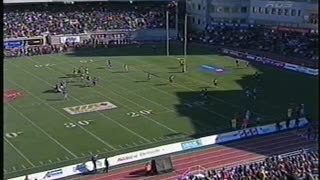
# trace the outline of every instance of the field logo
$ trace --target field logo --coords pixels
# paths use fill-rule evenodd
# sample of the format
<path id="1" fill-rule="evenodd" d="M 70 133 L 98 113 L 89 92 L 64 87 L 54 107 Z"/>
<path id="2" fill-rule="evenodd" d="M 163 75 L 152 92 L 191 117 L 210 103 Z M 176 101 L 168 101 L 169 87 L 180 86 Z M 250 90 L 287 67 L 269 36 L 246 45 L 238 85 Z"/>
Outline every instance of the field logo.
<path id="1" fill-rule="evenodd" d="M 21 97 L 24 96 L 24 93 L 20 91 L 14 90 L 7 90 L 9 91 L 5 91 L 3 95 L 4 99 L 4 102 L 10 102 L 16 100 L 16 99 Z"/>
<path id="2" fill-rule="evenodd" d="M 97 103 L 82 105 L 78 106 L 70 107 L 63 108 L 64 110 L 73 115 L 78 114 L 92 112 L 104 110 L 107 110 L 117 108 L 117 106 L 109 102 L 105 101 L 106 102 L 101 102 Z"/>
<path id="3" fill-rule="evenodd" d="M 197 148 L 203 146 L 203 145 L 200 139 L 196 139 L 198 140 L 194 140 L 181 143 L 181 146 L 183 150 L 187 150 Z"/>
<path id="4" fill-rule="evenodd" d="M 201 65 L 199 69 L 202 71 L 207 72 L 212 72 L 218 74 L 225 74 L 229 73 L 229 71 L 218 67 L 205 65 Z"/>

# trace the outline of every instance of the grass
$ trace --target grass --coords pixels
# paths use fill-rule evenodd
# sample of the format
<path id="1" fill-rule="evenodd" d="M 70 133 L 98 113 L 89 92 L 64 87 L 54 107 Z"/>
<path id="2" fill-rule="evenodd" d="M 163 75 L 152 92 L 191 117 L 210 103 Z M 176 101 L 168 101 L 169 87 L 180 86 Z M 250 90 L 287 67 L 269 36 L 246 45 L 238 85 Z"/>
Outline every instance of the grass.
<path id="1" fill-rule="evenodd" d="M 188 55 L 188 73 L 180 73 L 179 63 L 176 58 L 182 56 L 161 56 L 164 47 L 160 47 L 154 52 L 150 47 L 138 48 L 118 48 L 109 50 L 101 49 L 86 51 L 82 51 L 67 55 L 52 55 L 5 59 L 4 64 L 4 89 L 22 92 L 24 96 L 4 104 L 5 119 L 4 124 L 4 172 L 5 178 L 46 170 L 89 160 L 92 154 L 99 154 L 100 158 L 174 142 L 185 140 L 229 130 L 230 122 L 236 112 L 242 115 L 246 109 L 250 109 L 254 116 L 262 117 L 264 125 L 283 118 L 286 114 L 289 102 L 304 103 L 307 112 L 313 120 L 318 119 L 318 104 L 316 95 L 318 91 L 317 78 L 264 65 L 253 64 L 247 68 L 242 64 L 241 68 L 234 68 L 234 59 L 229 57 L 211 53 L 211 49 L 195 46 L 190 48 L 190 52 L 197 55 Z M 71 99 L 64 101 L 62 95 L 52 92 L 53 86 L 62 80 L 71 80 L 73 67 L 85 66 L 89 68 L 90 74 L 99 78 L 98 86 L 92 87 L 85 87 L 77 78 L 67 86 Z M 112 103 L 118 107 L 114 109 L 75 115 L 68 114 L 63 108 L 100 102 L 107 101 Z M 253 77 L 256 70 L 262 73 L 263 83 L 260 94 L 256 100 L 246 97 L 243 89 L 247 87 L 251 88 L 258 87 Z M 200 65 L 209 65 L 223 68 L 231 72 L 224 75 L 199 71 Z M 207 87 L 209 91 L 209 100 L 199 98 L 200 90 Z M 107 59 L 111 59 L 113 65 L 112 69 L 105 68 Z M 218 89 L 212 86 L 212 81 L 216 77 L 219 81 Z M 167 79 L 171 75 L 175 75 L 174 83 L 170 84 Z M 154 74 L 151 80 L 147 80 L 146 72 Z M 172 54 L 180 54 L 180 49 L 171 49 Z M 123 65 L 129 65 L 129 73 L 124 72 Z M 11 137 L 6 133 L 17 133 L 16 137 Z M 150 110 L 150 114 L 143 114 L 142 110 Z M 118 53 L 124 56 L 111 56 Z M 192 107 L 185 106 L 190 103 Z"/>

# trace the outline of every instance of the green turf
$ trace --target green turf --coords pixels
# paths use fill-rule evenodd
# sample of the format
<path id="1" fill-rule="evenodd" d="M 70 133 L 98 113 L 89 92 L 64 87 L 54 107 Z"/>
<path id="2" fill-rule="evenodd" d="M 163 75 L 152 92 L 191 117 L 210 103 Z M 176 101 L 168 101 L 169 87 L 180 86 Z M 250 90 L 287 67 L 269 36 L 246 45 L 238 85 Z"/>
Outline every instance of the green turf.
<path id="1" fill-rule="evenodd" d="M 229 122 L 235 113 L 243 114 L 245 109 L 250 109 L 254 115 L 262 117 L 264 124 L 272 122 L 285 116 L 289 102 L 304 103 L 307 111 L 313 119 L 318 119 L 318 104 L 316 95 L 318 91 L 317 78 L 268 66 L 253 64 L 248 68 L 234 68 L 234 59 L 224 56 L 211 54 L 210 49 L 190 47 L 190 51 L 205 55 L 192 55 L 187 58 L 188 73 L 180 73 L 179 63 L 175 56 L 149 56 L 163 54 L 162 48 L 158 49 L 155 53 L 150 47 L 142 48 L 121 48 L 110 51 L 98 49 L 93 51 L 83 51 L 69 55 L 53 55 L 6 59 L 4 65 L 5 69 L 4 86 L 5 90 L 17 90 L 23 92 L 25 96 L 4 105 L 5 117 L 4 133 L 17 132 L 23 132 L 13 139 L 5 136 L 5 160 L 4 165 L 5 177 L 12 177 L 16 176 L 89 160 L 92 154 L 99 154 L 100 158 L 188 139 L 229 130 Z M 74 67 L 88 66 L 91 75 L 99 77 L 99 81 L 97 87 L 85 87 L 77 79 L 69 85 L 70 100 L 64 102 L 62 95 L 50 92 L 55 83 L 68 78 Z M 93 103 L 107 101 L 119 106 L 115 109 L 95 112 L 78 115 L 70 115 L 62 109 L 68 107 Z M 255 100 L 245 97 L 243 89 L 247 86 L 251 88 L 256 86 L 253 76 L 255 70 L 263 73 L 263 94 Z M 228 69 L 232 73 L 225 75 L 220 75 L 204 72 L 197 70 L 200 65 L 212 65 Z M 185 103 L 192 104 L 204 100 L 199 99 L 199 91 L 205 87 L 209 87 L 209 95 L 211 100 L 205 104 L 188 108 Z M 140 110 L 152 110 L 151 115 L 141 115 L 137 117 L 131 117 L 126 113 L 142 111 Z M 219 78 L 219 88 L 212 88 L 212 78 Z M 112 70 L 105 68 L 106 59 L 111 59 L 113 64 Z M 176 76 L 173 84 L 168 83 L 168 77 L 172 74 Z M 147 77 L 145 72 L 155 74 L 150 81 L 146 81 Z M 130 71 L 127 73 L 123 72 L 123 64 L 128 64 Z M 80 125 L 76 122 L 91 120 L 89 125 Z M 65 123 L 78 124 L 73 128 L 66 128 Z M 127 56 L 116 56 L 106 57 L 116 52 Z M 55 64 L 48 67 L 34 67 L 43 64 Z M 180 50 L 172 49 L 173 54 L 179 54 Z M 137 53 L 145 56 L 129 56 Z M 83 63 L 91 59 L 95 62 Z"/>

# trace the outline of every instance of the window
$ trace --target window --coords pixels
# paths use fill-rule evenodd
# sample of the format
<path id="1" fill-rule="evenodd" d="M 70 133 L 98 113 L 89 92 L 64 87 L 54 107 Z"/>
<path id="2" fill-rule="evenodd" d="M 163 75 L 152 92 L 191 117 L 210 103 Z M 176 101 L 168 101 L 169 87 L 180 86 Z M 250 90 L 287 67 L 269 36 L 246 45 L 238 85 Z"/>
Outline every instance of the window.
<path id="1" fill-rule="evenodd" d="M 287 16 L 289 15 L 289 9 L 284 9 L 284 15 Z"/>
<path id="2" fill-rule="evenodd" d="M 202 20 L 198 19 L 198 25 L 200 25 L 201 21 Z"/>
<path id="3" fill-rule="evenodd" d="M 247 13 L 247 7 L 241 7 L 241 13 Z"/>
<path id="4" fill-rule="evenodd" d="M 216 8 L 213 4 L 212 6 L 209 7 L 211 7 L 210 10 L 211 12 L 215 13 L 216 12 Z"/>
<path id="5" fill-rule="evenodd" d="M 257 12 L 257 8 L 256 7 L 252 7 L 252 12 L 255 13 Z"/>
<path id="6" fill-rule="evenodd" d="M 272 15 L 276 14 L 276 8 L 272 8 L 271 10 L 271 14 L 274 14 Z"/>
<path id="7" fill-rule="evenodd" d="M 238 13 L 238 7 L 232 7 L 232 13 Z"/>
<path id="8" fill-rule="evenodd" d="M 198 10 L 201 10 L 201 6 L 202 5 L 198 4 Z"/>
<path id="9" fill-rule="evenodd" d="M 265 14 L 269 14 L 270 12 L 269 8 L 265 8 Z"/>
<path id="10" fill-rule="evenodd" d="M 301 10 L 298 10 L 298 16 L 301 16 Z"/>
<path id="11" fill-rule="evenodd" d="M 297 13 L 295 9 L 292 9 L 291 12 L 291 16 L 296 16 L 296 12 Z"/>
<path id="12" fill-rule="evenodd" d="M 261 7 L 259 7 L 259 13 L 262 14 L 263 12 L 263 8 Z"/>
<path id="13" fill-rule="evenodd" d="M 278 15 L 283 15 L 283 9 L 278 9 Z"/>
<path id="14" fill-rule="evenodd" d="M 195 23 L 195 19 L 196 18 L 192 17 L 192 22 Z"/>
<path id="15" fill-rule="evenodd" d="M 192 3 L 192 9 L 195 9 L 195 3 Z"/>
<path id="16" fill-rule="evenodd" d="M 230 7 L 224 7 L 224 13 L 229 13 L 230 11 Z"/>

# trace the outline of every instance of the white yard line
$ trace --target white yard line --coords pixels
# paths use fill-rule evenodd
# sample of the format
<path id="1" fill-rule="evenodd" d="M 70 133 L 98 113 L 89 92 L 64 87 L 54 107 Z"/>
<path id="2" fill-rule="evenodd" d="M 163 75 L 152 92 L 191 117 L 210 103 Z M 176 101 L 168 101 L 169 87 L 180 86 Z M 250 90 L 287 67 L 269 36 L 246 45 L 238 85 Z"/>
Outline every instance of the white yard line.
<path id="1" fill-rule="evenodd" d="M 230 120 L 230 118 L 223 115 L 214 111 L 208 109 L 200 106 L 199 107 L 208 111 L 221 117 L 225 119 Z M 155 90 L 160 91 L 171 96 L 172 96 L 176 97 L 175 96 L 167 92 L 160 89 L 154 87 L 150 85 L 144 85 L 150 87 Z M 120 75 L 125 77 L 129 79 L 136 80 L 138 79 L 131 78 L 130 76 L 123 75 L 125 74 L 120 73 Z M 168 109 L 166 110 L 170 110 L 170 109 L 158 103 L 155 103 L 158 105 L 162 107 Z M 124 89 L 124 88 L 112 82 L 110 83 L 112 83 L 123 89 Z M 164 79 L 167 84 L 168 81 L 166 79 L 159 77 L 160 79 Z M 145 99 L 144 97 L 139 95 L 138 93 L 137 95 Z M 111 71 L 112 72 L 109 68 L 108 71 Z M 96 64 L 94 61 L 93 64 Z M 135 66 L 131 66 L 134 67 L 136 69 Z M 123 63 L 119 63 L 122 64 L 123 66 Z M 188 101 L 187 101 L 185 102 L 190 102 Z M 137 70 L 141 70 L 139 69 L 138 69 Z M 136 94 L 135 92 L 134 94 Z M 194 99 L 193 97 L 192 99 Z"/>
<path id="2" fill-rule="evenodd" d="M 207 108 L 200 106 L 198 106 L 198 107 L 216 115 L 223 118 L 224 119 L 229 120 L 232 118 L 228 117 L 227 117 L 217 112 L 211 110 Z M 152 101 L 143 97 L 136 93 L 132 93 L 137 95 L 142 98 L 147 100 L 152 103 L 158 105 L 169 110 L 172 110 L 158 103 Z M 160 91 L 171 96 L 175 96 L 167 92 L 157 88 L 152 87 L 154 86 L 148 85 L 148 87 L 150 87 L 155 90 Z M 138 80 L 136 79 L 134 79 L 129 76 L 127 76 L 122 73 L 120 73 L 120 75 L 126 78 L 134 80 Z M 207 127 L 208 125 L 204 123 L 202 123 L 195 121 L 195 123 L 201 125 L 199 126 Z M 123 89 L 126 89 L 112 82 L 109 82 L 107 83 L 111 83 Z M 130 66 L 134 68 L 132 69 L 141 70 L 134 67 L 136 66 Z M 167 80 L 163 78 L 159 77 L 161 79 L 165 80 L 166 84 L 167 82 Z M 64 64 L 66 64 L 70 65 L 71 64 L 67 62 Z M 111 72 L 113 72 L 109 69 L 106 69 Z M 92 64 L 97 64 L 94 62 L 92 62 Z M 184 100 L 186 102 L 190 102 L 192 101 L 188 101 Z M 125 64 L 121 63 L 119 64 L 123 65 Z M 100 81 L 104 81 L 103 79 L 101 80 L 100 78 Z M 52 57 L 50 57 L 54 59 L 56 58 Z M 87 59 L 82 58 L 85 60 Z M 131 93 L 130 90 L 129 92 Z M 147 86 L 146 84 L 145 86 Z M 194 99 L 193 97 L 192 99 Z"/>
<path id="3" fill-rule="evenodd" d="M 77 156 L 71 151 L 59 142 L 45 131 L 35 123 L 29 118 L 26 116 L 21 112 L 17 110 L 14 106 L 9 103 L 8 104 L 9 108 L 10 107 L 14 110 L 24 118 L 30 123 L 44 134 L 50 139 L 57 144 L 66 151 L 74 157 L 77 158 Z M 10 80 L 7 80 L 10 82 L 17 85 L 18 87 L 21 86 L 17 84 Z"/>
<path id="4" fill-rule="evenodd" d="M 37 166 L 29 168 L 23 169 L 18 170 L 9 172 L 5 174 L 7 175 L 20 172 L 37 168 L 43 168 L 48 166 L 57 165 L 55 164 L 60 164 L 72 161 L 87 159 L 91 157 L 92 156 L 86 156 L 82 157 L 74 158 L 71 159 L 66 156 L 65 157 L 66 160 L 61 160 L 57 162 L 54 162 L 50 164 L 45 164 L 41 166 Z M 105 149 L 106 151 L 105 152 L 97 153 L 97 155 L 106 155 L 106 153 L 115 152 L 120 150 L 123 151 L 134 148 L 136 147 L 131 146 L 126 148 L 120 145 L 118 145 L 118 147 L 122 147 L 121 149 L 113 150 L 114 151 L 109 151 L 106 149 Z M 141 140 L 141 144 L 138 146 L 142 147 L 147 145 L 154 144 L 154 142 L 146 143 L 142 141 Z M 166 140 L 160 141 L 155 142 L 158 143 L 164 142 L 169 140 L 164 139 Z M 179 137 L 175 138 L 173 138 L 170 140 L 176 139 L 180 139 L 183 137 Z M 79 161 L 78 163 L 80 163 Z"/>
<path id="5" fill-rule="evenodd" d="M 156 124 L 163 127 L 164 128 L 174 133 L 178 133 L 177 131 L 157 121 L 152 118 L 145 115 L 141 114 L 141 116 L 145 117 L 145 118 L 150 120 Z M 98 86 L 108 91 L 113 93 L 122 98 L 136 105 L 145 109 L 149 109 L 148 108 L 137 103 L 117 93 L 112 90 L 108 89 L 106 89 L 102 86 L 98 84 Z M 169 111 L 174 112 L 173 110 L 166 107 L 158 103 L 148 99 L 136 93 L 131 92 L 133 91 L 128 91 L 128 92 L 136 95 L 137 96 L 158 106 L 160 106 L 168 110 Z M 108 97 L 100 92 L 94 89 L 92 90 L 96 92 L 99 94 L 104 97 L 109 98 L 116 102 L 117 102 L 128 109 L 134 111 L 134 109 L 112 98 Z M 122 89 L 127 91 L 128 90 L 112 82 L 107 82 L 113 84 L 118 87 Z M 55 70 L 49 67 L 46 68 L 50 69 L 58 73 L 63 74 L 62 72 Z M 103 81 L 102 79 L 101 81 Z"/>
<path id="6" fill-rule="evenodd" d="M 11 146 L 12 146 L 13 150 L 14 148 L 16 152 L 22 157 L 31 165 L 33 166 L 31 167 L 35 167 L 35 166 L 22 152 L 16 147 L 5 137 L 4 136 L 4 140 Z"/>
<path id="7" fill-rule="evenodd" d="M 107 116 L 102 113 L 97 111 L 97 113 L 113 122 L 114 123 L 126 130 L 138 137 L 145 140 L 145 141 L 149 142 L 149 140 L 148 139 L 133 131 L 127 127 L 123 125 L 115 120 Z M 80 126 L 78 127 L 80 127 L 89 133 L 101 142 L 113 149 L 115 149 L 114 147 L 97 136 L 93 134 L 93 133 L 86 129 Z M 23 70 L 26 72 L 30 74 L 34 77 L 47 84 L 50 86 L 53 86 L 47 81 L 42 79 L 26 70 Z M 83 104 L 85 104 L 84 102 L 76 98 L 69 95 L 70 97 Z M 29 58 L 30 60 L 31 61 L 35 63 L 31 58 Z M 62 114 L 60 111 L 56 111 L 58 112 Z M 49 69 L 53 69 L 48 67 L 47 67 Z M 70 119 L 71 118 L 68 118 L 72 121 L 74 121 Z M 59 73 L 62 74 L 64 73 Z M 64 113 L 63 115 L 65 116 Z"/>
<path id="8" fill-rule="evenodd" d="M 30 94 L 32 96 L 37 99 L 41 102 L 43 102 L 52 109 L 63 116 L 70 121 L 74 123 L 77 123 L 74 121 L 70 118 L 49 104 L 48 104 L 40 98 L 34 95 L 29 91 L 22 87 L 16 83 L 12 81 L 11 82 L 13 83 Z M 82 129 L 89 134 L 102 143 L 111 148 L 114 150 L 116 149 L 111 145 L 103 140 L 99 137 L 92 133 L 92 132 L 81 126 L 77 126 Z M 20 69 L 36 78 L 45 83 L 49 85 L 51 84 L 41 78 L 38 77 L 28 71 L 21 68 L 15 65 L 13 65 Z M 81 101 L 77 100 L 79 102 L 83 104 L 85 104 Z"/>
<path id="9" fill-rule="evenodd" d="M 129 91 L 130 93 L 135 94 L 140 97 L 151 102 L 168 110 L 168 111 L 172 111 L 172 110 L 158 103 L 157 103 L 145 98 L 142 96 L 136 93 L 131 93 L 133 92 Z M 203 107 L 199 106 L 200 108 L 205 109 L 205 110 L 217 115 L 225 119 L 229 120 L 232 118 L 229 118 L 221 114 Z M 176 97 L 175 96 L 167 92 L 157 88 L 152 87 L 154 86 L 148 85 L 148 87 L 150 87 L 155 90 L 160 91 L 171 96 L 172 96 Z M 199 126 L 207 127 L 208 125 L 204 123 L 202 123 L 195 121 L 194 123 L 201 125 Z M 126 78 L 131 79 L 136 81 L 138 79 L 134 79 L 125 75 L 121 73 L 120 74 L 120 75 Z M 109 83 L 111 83 L 125 90 L 126 90 L 126 89 L 115 83 L 111 82 Z M 111 72 L 113 72 L 109 69 L 106 69 Z M 93 64 L 96 64 L 94 61 Z M 123 65 L 122 62 L 121 64 Z M 100 80 L 103 81 L 105 80 Z M 188 102 L 190 101 L 185 101 Z M 161 79 L 163 79 L 162 77 Z M 145 86 L 147 86 L 146 84 Z"/>
<path id="10" fill-rule="evenodd" d="M 240 109 L 241 109 L 242 111 L 243 107 L 233 103 L 229 102 L 226 101 L 220 98 L 215 97 L 213 96 L 209 96 L 212 98 L 216 100 L 225 104 L 227 104 L 235 108 Z M 182 88 L 194 91 L 198 91 L 197 90 L 190 88 L 175 82 L 174 84 L 176 84 L 178 86 L 182 87 Z M 203 83 L 207 85 L 208 84 L 202 81 L 197 79 L 197 83 L 198 81 Z M 254 112 L 251 112 L 258 115 L 262 115 L 262 114 Z M 167 81 L 167 80 L 161 77 L 158 78 L 165 80 L 166 83 Z M 169 58 L 176 59 L 176 57 L 169 56 L 171 57 Z M 138 70 L 141 70 L 136 68 L 135 67 L 135 66 L 130 66 Z M 192 79 L 194 78 L 187 77 L 186 75 L 186 78 Z M 120 62 L 116 62 L 122 64 L 122 65 L 124 64 Z M 227 119 L 230 120 L 230 118 Z"/>

